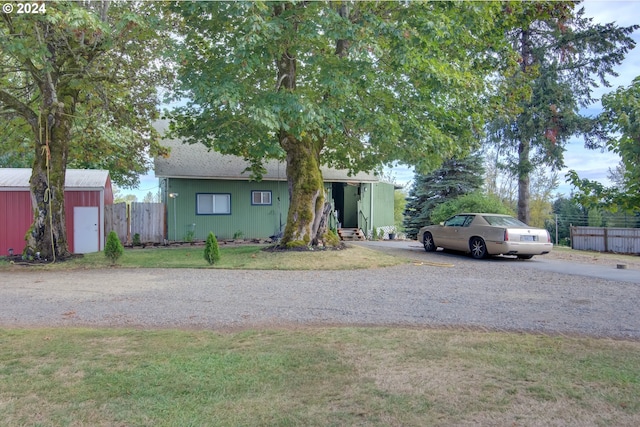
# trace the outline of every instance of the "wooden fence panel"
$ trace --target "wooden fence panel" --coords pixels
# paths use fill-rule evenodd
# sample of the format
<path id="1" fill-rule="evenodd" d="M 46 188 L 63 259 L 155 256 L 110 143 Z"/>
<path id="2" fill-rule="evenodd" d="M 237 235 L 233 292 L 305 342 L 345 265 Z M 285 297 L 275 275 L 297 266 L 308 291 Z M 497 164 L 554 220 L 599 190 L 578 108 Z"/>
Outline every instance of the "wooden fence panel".
<path id="1" fill-rule="evenodd" d="M 590 250 L 602 252 L 612 252 L 630 254 L 640 254 L 640 229 L 636 228 L 614 228 L 592 227 L 577 227 L 571 227 L 571 240 L 573 249 L 582 250 Z"/>
<path id="2" fill-rule="evenodd" d="M 105 224 L 105 239 L 110 231 L 115 231 L 122 243 L 126 244 L 128 240 L 128 234 L 129 226 L 128 224 L 127 203 L 117 203 L 119 204 L 106 205 L 104 206 Z"/>
<path id="3" fill-rule="evenodd" d="M 163 243 L 165 236 L 165 205 L 162 203 L 145 203 L 133 202 L 131 205 L 131 234 L 132 238 L 136 234 L 140 234 L 140 241 L 143 243 Z"/>

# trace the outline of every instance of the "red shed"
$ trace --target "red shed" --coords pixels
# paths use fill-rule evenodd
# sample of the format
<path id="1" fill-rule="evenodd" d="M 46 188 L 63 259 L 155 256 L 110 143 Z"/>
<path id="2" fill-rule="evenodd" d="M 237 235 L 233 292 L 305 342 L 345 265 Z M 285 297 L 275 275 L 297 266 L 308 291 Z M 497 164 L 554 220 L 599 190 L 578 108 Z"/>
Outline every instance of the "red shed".
<path id="1" fill-rule="evenodd" d="M 65 203 L 66 225 L 69 248 L 72 253 L 84 253 L 97 252 L 104 249 L 105 239 L 105 224 L 104 207 L 113 203 L 113 192 L 108 171 L 102 170 L 84 170 L 70 169 L 65 172 Z M 33 220 L 33 211 L 29 187 L 29 181 L 32 173 L 31 169 L 9 168 L 0 168 L 0 256 L 7 256 L 11 248 L 14 254 L 20 254 L 25 246 L 25 236 Z"/>

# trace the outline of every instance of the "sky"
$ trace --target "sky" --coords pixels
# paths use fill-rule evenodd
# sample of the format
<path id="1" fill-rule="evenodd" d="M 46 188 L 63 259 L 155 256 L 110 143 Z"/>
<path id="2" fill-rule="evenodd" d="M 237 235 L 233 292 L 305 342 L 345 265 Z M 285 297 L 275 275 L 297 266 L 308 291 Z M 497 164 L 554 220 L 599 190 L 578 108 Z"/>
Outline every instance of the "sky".
<path id="1" fill-rule="evenodd" d="M 572 187 L 564 181 L 566 172 L 570 170 L 575 170 L 581 178 L 599 181 L 606 185 L 610 183 L 607 178 L 610 169 L 614 169 L 619 164 L 619 157 L 613 153 L 584 149 L 584 140 L 576 138 L 568 143 L 565 147 L 565 168 L 559 171 L 560 186 L 555 193 L 569 195 Z M 591 17 L 597 23 L 605 23 L 614 22 L 619 26 L 624 27 L 640 23 L 640 0 L 615 1 L 611 0 L 587 0 L 580 5 L 585 8 L 585 17 Z M 610 88 L 598 88 L 594 90 L 594 97 L 599 98 L 604 94 L 614 90 L 621 86 L 629 86 L 634 78 L 640 75 L 640 31 L 636 31 L 631 36 L 636 42 L 636 48 L 630 51 L 621 65 L 615 69 L 619 76 L 609 78 Z M 121 189 L 122 194 L 134 194 L 140 202 L 148 192 L 157 193 L 159 188 L 158 180 L 151 170 L 149 174 L 140 177 L 140 185 L 135 189 Z M 391 172 L 397 183 L 402 185 L 409 184 L 413 177 L 412 169 L 405 167 L 395 167 Z M 583 113 L 590 115 L 597 115 L 601 108 L 599 103 L 591 106 Z"/>

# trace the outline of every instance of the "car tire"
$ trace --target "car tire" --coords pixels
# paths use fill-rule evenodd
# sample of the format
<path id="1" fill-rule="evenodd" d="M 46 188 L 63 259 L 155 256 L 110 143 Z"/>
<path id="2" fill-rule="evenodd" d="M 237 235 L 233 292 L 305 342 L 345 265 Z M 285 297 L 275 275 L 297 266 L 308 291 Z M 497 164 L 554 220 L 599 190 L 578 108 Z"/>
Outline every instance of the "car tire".
<path id="1" fill-rule="evenodd" d="M 423 245 L 426 252 L 432 252 L 436 250 L 437 248 L 433 239 L 433 237 L 431 233 L 427 232 L 425 232 L 423 236 Z"/>
<path id="2" fill-rule="evenodd" d="M 483 239 L 479 237 L 473 237 L 470 241 L 470 246 L 469 244 L 471 256 L 475 259 L 482 259 L 487 257 L 487 250 L 486 245 Z"/>

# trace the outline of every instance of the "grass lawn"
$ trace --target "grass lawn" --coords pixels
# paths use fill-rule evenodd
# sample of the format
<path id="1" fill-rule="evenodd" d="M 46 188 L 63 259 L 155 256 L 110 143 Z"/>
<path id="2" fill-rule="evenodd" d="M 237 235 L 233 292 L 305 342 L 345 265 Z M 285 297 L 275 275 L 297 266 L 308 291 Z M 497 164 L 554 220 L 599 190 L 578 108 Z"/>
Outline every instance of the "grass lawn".
<path id="1" fill-rule="evenodd" d="M 386 267 L 410 262 L 408 260 L 370 249 L 354 245 L 341 250 L 332 250 L 269 252 L 263 250 L 265 246 L 251 245 L 220 246 L 221 260 L 211 267 L 204 258 L 204 246 L 200 246 L 159 247 L 140 249 L 126 249 L 124 254 L 117 262 L 118 267 L 133 268 L 211 268 L 236 269 L 293 270 L 342 270 Z M 102 268 L 110 266 L 110 262 L 102 252 L 88 254 L 59 263 L 35 265 L 31 268 L 60 269 L 87 268 Z M 0 260 L 0 268 L 18 268 L 5 260 Z"/>
<path id="2" fill-rule="evenodd" d="M 640 342 L 469 331 L 392 328 L 304 328 L 292 330 L 267 330 L 234 332 L 98 329 L 0 329 L 0 412 L 3 426 L 338 426 L 517 425 L 640 426 Z"/>

